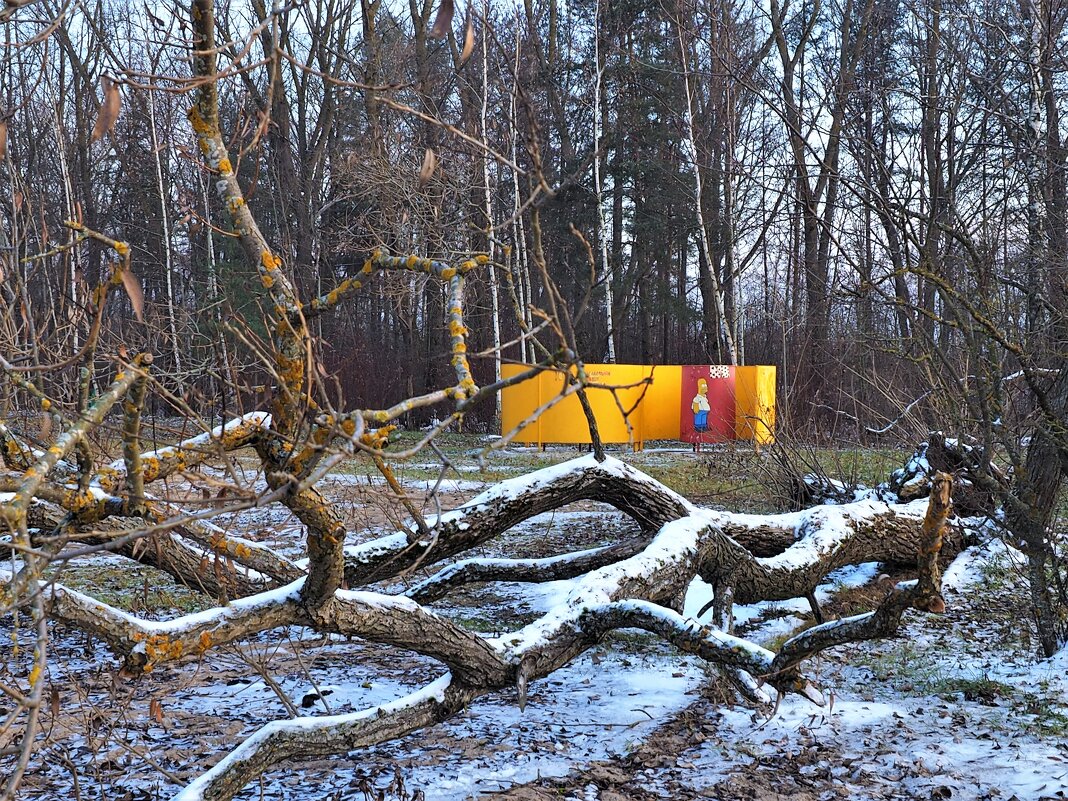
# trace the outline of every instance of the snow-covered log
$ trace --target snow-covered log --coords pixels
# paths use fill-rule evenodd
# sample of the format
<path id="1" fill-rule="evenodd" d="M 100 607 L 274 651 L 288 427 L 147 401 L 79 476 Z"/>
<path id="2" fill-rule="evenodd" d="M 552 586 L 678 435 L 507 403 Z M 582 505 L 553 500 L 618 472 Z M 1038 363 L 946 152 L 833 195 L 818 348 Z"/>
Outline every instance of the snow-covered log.
<path id="1" fill-rule="evenodd" d="M 422 537 L 415 523 L 402 532 L 345 549 L 345 577 L 351 587 L 399 576 L 415 565 L 434 563 L 468 550 L 537 515 L 583 500 L 594 500 L 609 504 L 631 517 L 647 535 L 666 523 L 691 513 L 695 508 L 686 499 L 633 468 L 615 459 L 599 462 L 591 455 L 519 477 L 505 480 L 456 509 L 425 521 L 434 534 L 431 539 Z"/>
<path id="2" fill-rule="evenodd" d="M 801 660 L 835 644 L 893 633 L 907 607 L 939 612 L 937 561 L 949 511 L 947 478 L 931 502 L 889 511 L 876 505 L 822 509 L 777 521 L 793 520 L 798 540 L 779 557 L 755 558 L 721 529 L 726 513 L 689 507 L 689 514 L 664 524 L 639 552 L 594 569 L 579 580 L 566 600 L 526 627 L 491 640 L 467 632 L 408 598 L 338 589 L 330 602 L 306 610 L 299 582 L 259 598 L 162 624 L 186 642 L 192 637 L 226 640 L 219 623 L 254 619 L 244 613 L 262 604 L 273 609 L 275 623 L 292 622 L 406 648 L 442 661 L 450 676 L 398 702 L 358 714 L 270 723 L 179 797 L 225 799 L 280 760 L 345 750 L 390 739 L 446 718 L 480 695 L 515 686 L 523 705 L 528 683 L 563 667 L 615 628 L 641 628 L 690 653 L 763 682 L 781 692 L 798 692 L 819 703 L 823 696 L 798 671 Z M 921 580 L 914 586 L 894 589 L 876 613 L 821 626 L 790 640 L 779 655 L 725 632 L 685 618 L 672 608 L 695 575 L 732 581 L 737 598 L 761 591 L 780 598 L 784 586 L 806 587 L 837 566 L 878 546 L 873 528 L 855 528 L 850 522 L 897 511 L 915 525 L 914 537 L 896 547 L 920 554 Z M 490 497 L 522 498 L 523 490 L 538 493 L 548 479 L 555 485 L 570 471 L 587 480 L 597 469 L 586 458 L 530 476 L 522 486 L 512 485 Z M 428 596 L 455 575 L 485 578 L 470 560 L 411 591 Z M 610 459 L 602 470 L 618 479 L 645 485 L 654 480 Z M 530 571 L 537 562 L 516 560 L 508 564 L 483 563 L 479 570 Z M 597 549 L 575 555 L 575 561 L 600 558 L 614 549 Z M 568 560 L 554 558 L 547 565 L 553 571 Z M 755 522 L 747 517 L 735 526 Z"/>

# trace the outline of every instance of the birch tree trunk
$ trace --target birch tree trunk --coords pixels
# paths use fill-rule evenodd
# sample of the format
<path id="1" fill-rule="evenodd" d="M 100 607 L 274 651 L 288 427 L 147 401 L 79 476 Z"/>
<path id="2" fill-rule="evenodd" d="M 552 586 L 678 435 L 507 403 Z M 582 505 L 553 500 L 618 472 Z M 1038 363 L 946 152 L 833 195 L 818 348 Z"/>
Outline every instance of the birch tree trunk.
<path id="1" fill-rule="evenodd" d="M 594 44 L 595 95 L 594 100 L 594 145 L 593 161 L 595 198 L 598 220 L 598 239 L 601 274 L 598 279 L 604 282 L 605 302 L 605 320 L 607 333 L 606 356 L 607 363 L 616 363 L 615 337 L 615 326 L 613 318 L 613 306 L 614 302 L 611 272 L 608 251 L 609 245 L 608 240 L 609 234 L 606 223 L 602 189 L 601 164 L 602 112 L 602 90 L 604 74 L 600 51 L 600 25 L 601 1 L 597 0 L 595 13 Z"/>
<path id="2" fill-rule="evenodd" d="M 490 143 L 488 133 L 487 118 L 489 94 L 488 49 L 489 1 L 485 0 L 483 5 L 481 33 L 482 65 L 482 91 L 480 115 L 482 141 L 484 146 L 482 158 L 487 252 L 489 259 L 489 276 L 491 299 L 494 363 L 494 382 L 500 382 L 502 363 L 499 288 L 496 267 L 496 239 L 494 233 L 494 213 L 490 180 Z M 501 397 L 498 392 L 495 399 L 495 420 L 499 422 L 501 418 Z"/>
<path id="3" fill-rule="evenodd" d="M 182 361 L 179 344 L 176 319 L 173 274 L 173 264 L 171 242 L 169 212 L 169 200 L 165 184 L 162 163 L 161 147 L 157 135 L 154 91 L 149 90 L 148 98 L 150 138 L 152 144 L 158 196 L 160 203 L 166 296 L 167 319 L 171 345 L 171 353 L 177 374 L 182 373 Z"/>
<path id="4" fill-rule="evenodd" d="M 715 304 L 719 319 L 720 334 L 725 345 L 730 364 L 738 365 L 738 354 L 733 331 L 733 323 L 727 319 L 724 287 L 721 278 L 712 261 L 703 206 L 704 188 L 694 124 L 694 90 L 692 84 L 690 66 L 690 47 L 687 42 L 680 13 L 676 16 L 675 23 L 685 95 L 686 141 L 690 152 L 695 190 L 694 207 L 700 245 L 709 262 L 709 270 L 711 275 L 715 297 Z"/>

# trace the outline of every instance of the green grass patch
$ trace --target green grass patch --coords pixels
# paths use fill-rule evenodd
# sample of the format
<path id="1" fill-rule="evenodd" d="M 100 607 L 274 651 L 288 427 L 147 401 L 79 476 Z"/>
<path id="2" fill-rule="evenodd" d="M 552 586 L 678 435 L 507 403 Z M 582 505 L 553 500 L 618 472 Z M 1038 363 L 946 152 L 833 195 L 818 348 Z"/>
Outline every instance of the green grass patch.
<path id="1" fill-rule="evenodd" d="M 810 448 L 806 450 L 813 464 L 821 469 L 824 474 L 831 478 L 851 484 L 862 484 L 869 487 L 887 481 L 893 471 L 901 467 L 912 453 L 896 448 L 876 448 L 856 447 L 854 448 Z"/>
<path id="2" fill-rule="evenodd" d="M 1014 687 L 980 675 L 971 677 L 963 677 L 959 676 L 939 678 L 934 679 L 926 688 L 930 694 L 938 695 L 948 700 L 952 700 L 958 694 L 963 696 L 965 700 L 987 704 L 994 704 L 998 698 L 1011 698 L 1015 693 Z"/>
<path id="3" fill-rule="evenodd" d="M 1022 699 L 1022 712 L 1027 715 L 1034 716 L 1032 721 L 1022 723 L 1023 728 L 1036 736 L 1055 738 L 1063 741 L 1068 739 L 1068 712 L 1062 708 L 1053 707 L 1050 703 L 1050 695 L 1048 691 L 1041 694 L 1025 693 Z"/>
<path id="4" fill-rule="evenodd" d="M 995 706 L 998 699 L 1013 699 L 1017 693 L 1017 688 L 991 678 L 983 673 L 952 674 L 929 653 L 905 641 L 887 653 L 874 656 L 863 662 L 879 681 L 887 683 L 903 694 L 918 696 L 938 696 L 948 701 L 955 701 L 959 695 L 969 701 Z"/>
<path id="5" fill-rule="evenodd" d="M 130 561 L 113 565 L 102 563 L 65 565 L 48 576 L 70 588 L 90 595 L 103 602 L 132 613 L 156 613 L 162 611 L 177 610 L 183 613 L 197 612 L 217 606 L 219 602 L 215 598 L 179 585 L 167 573 Z"/>
<path id="6" fill-rule="evenodd" d="M 815 620 L 799 620 L 798 625 L 790 631 L 783 632 L 761 643 L 763 647 L 777 654 L 786 642 L 797 635 L 815 625 Z"/>

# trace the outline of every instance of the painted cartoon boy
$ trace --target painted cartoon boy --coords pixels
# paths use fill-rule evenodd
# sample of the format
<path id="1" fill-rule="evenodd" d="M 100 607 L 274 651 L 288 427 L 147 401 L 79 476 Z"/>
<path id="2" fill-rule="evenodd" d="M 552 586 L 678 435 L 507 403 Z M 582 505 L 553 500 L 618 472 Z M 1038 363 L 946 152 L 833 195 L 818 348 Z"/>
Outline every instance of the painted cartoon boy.
<path id="1" fill-rule="evenodd" d="M 692 402 L 691 407 L 694 414 L 694 432 L 703 433 L 707 431 L 708 417 L 711 408 L 707 397 L 708 387 L 707 379 L 699 378 L 697 384 L 697 393 Z"/>

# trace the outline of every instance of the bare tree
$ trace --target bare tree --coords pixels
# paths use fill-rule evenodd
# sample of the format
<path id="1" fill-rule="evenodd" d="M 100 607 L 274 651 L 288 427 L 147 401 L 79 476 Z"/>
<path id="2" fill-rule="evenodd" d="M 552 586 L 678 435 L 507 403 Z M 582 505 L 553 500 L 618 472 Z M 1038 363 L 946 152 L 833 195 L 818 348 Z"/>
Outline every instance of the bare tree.
<path id="1" fill-rule="evenodd" d="M 39 442 L 5 424 L 0 427 L 0 506 L 11 567 L 4 570 L 2 610 L 16 625 L 28 615 L 30 649 L 17 652 L 16 686 L 0 686 L 12 710 L 0 726 L 6 797 L 13 795 L 33 755 L 38 730 L 51 709 L 46 680 L 51 625 L 62 623 L 103 638 L 134 676 L 293 624 L 410 650 L 440 663 L 439 676 L 396 702 L 354 714 L 269 722 L 177 797 L 226 799 L 285 759 L 358 749 L 445 720 L 485 693 L 514 689 L 523 707 L 529 682 L 558 670 L 615 628 L 642 628 L 721 667 L 749 698 L 768 700 L 761 685 L 823 701 L 801 671 L 803 660 L 834 645 L 893 634 L 906 610 L 944 611 L 937 563 L 950 513 L 950 478 L 936 476 L 925 516 L 913 506 L 872 503 L 817 508 L 802 516 L 740 516 L 698 508 L 654 480 L 602 453 L 498 485 L 461 509 L 429 516 L 406 504 L 413 519 L 393 534 L 350 547 L 347 521 L 318 485 L 343 460 L 366 457 L 396 487 L 385 449 L 395 422 L 415 409 L 432 410 L 445 418 L 416 445 L 418 449 L 506 386 L 553 368 L 571 376 L 562 395 L 582 393 L 585 375 L 568 310 L 549 275 L 536 207 L 530 211 L 531 253 L 547 298 L 541 362 L 514 378 L 478 386 L 469 358 L 465 282 L 491 263 L 486 253 L 447 259 L 371 251 L 357 272 L 320 294 L 302 297 L 289 264 L 262 229 L 224 125 L 220 99 L 252 42 L 272 31 L 264 56 L 275 68 L 291 61 L 283 43 L 286 8 L 258 14 L 246 41 L 218 38 L 213 0 L 192 0 L 189 11 L 193 75 L 173 81 L 189 98 L 188 118 L 206 177 L 224 217 L 214 219 L 244 267 L 254 271 L 263 323 L 234 328 L 250 370 L 263 377 L 264 389 L 244 393 L 265 405 L 213 427 L 198 421 L 197 408 L 153 375 L 154 357 L 146 350 L 133 356 L 103 325 L 111 302 L 123 296 L 139 316 L 145 304 L 130 245 L 71 219 L 64 253 L 94 244 L 108 272 L 91 294 L 87 335 L 80 347 L 31 361 L 32 344 L 20 333 L 3 344 L 4 389 L 55 422 L 58 436 L 40 430 Z M 425 276 L 427 291 L 442 298 L 449 380 L 391 403 L 343 406 L 320 361 L 321 343 L 312 324 L 357 300 L 379 273 Z M 770 652 L 730 633 L 731 603 L 805 596 L 833 569 L 865 560 L 913 561 L 919 552 L 919 582 L 893 588 L 873 613 L 815 626 Z M 537 560 L 463 559 L 403 591 L 390 581 L 463 554 L 530 517 L 580 499 L 608 502 L 635 521 L 633 536 L 609 547 Z M 222 602 L 201 612 L 161 622 L 133 615 L 63 585 L 49 570 L 105 549 L 156 566 Z M 533 581 L 583 576 L 566 602 L 502 639 L 487 639 L 433 612 L 432 601 L 471 581 Z M 288 511 L 304 530 L 306 562 L 297 563 L 211 523 L 221 514 L 274 504 Z M 152 396 L 179 411 L 200 433 L 145 452 L 142 414 Z M 715 587 L 716 627 L 702 626 L 679 613 L 680 598 L 696 575 Z M 234 453 L 251 448 L 265 484 L 259 491 L 217 476 L 235 472 Z M 48 373 L 77 364 L 83 377 L 72 399 L 54 398 L 43 385 Z M 104 436 L 115 423 L 123 457 L 106 462 Z M 417 111 L 415 119 L 433 124 L 435 136 L 463 136 L 463 131 Z M 167 497 L 166 482 L 181 478 L 192 491 L 184 497 Z M 198 512 L 191 503 L 220 489 L 228 491 Z M 7 316 L 6 330 L 24 331 L 26 324 Z M 545 63 L 555 63 L 554 34 Z"/>

